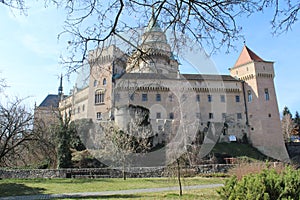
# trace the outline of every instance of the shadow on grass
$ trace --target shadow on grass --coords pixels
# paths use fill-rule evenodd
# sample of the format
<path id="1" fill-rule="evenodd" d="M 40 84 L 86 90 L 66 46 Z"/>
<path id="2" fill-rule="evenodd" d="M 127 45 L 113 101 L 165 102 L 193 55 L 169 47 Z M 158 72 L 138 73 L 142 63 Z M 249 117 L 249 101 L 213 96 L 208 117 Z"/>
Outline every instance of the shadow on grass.
<path id="1" fill-rule="evenodd" d="M 20 183 L 1 183 L 0 186 L 0 197 L 9 196 L 29 195 L 31 195 L 42 194 L 45 189 L 43 188 L 33 187 L 29 187 L 24 184 Z"/>
<path id="2" fill-rule="evenodd" d="M 131 199 L 140 198 L 138 199 L 142 198 L 142 196 L 134 194 L 125 194 L 123 195 L 107 195 L 95 196 L 91 197 L 91 196 L 82 197 L 78 197 L 66 198 L 67 199 Z"/>

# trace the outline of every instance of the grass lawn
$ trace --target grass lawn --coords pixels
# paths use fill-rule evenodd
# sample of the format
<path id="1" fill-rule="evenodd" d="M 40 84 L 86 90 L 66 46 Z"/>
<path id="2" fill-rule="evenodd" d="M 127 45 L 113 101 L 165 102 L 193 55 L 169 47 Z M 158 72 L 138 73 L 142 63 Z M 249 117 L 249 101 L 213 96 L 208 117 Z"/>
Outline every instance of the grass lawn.
<path id="1" fill-rule="evenodd" d="M 126 180 L 115 178 L 105 178 L 101 179 L 6 179 L 0 180 L 0 196 L 32 195 L 39 194 L 57 194 L 66 193 L 89 192 L 94 192 L 118 190 L 164 187 L 177 186 L 177 182 L 175 178 L 129 178 Z M 130 198 L 139 199 L 157 199 L 166 198 L 173 199 L 179 198 L 175 191 L 169 191 L 171 192 L 151 193 L 147 193 L 132 195 L 120 195 L 108 196 L 112 199 L 126 199 Z M 216 189 L 201 189 L 199 190 L 184 191 L 185 198 L 192 199 L 216 199 L 217 196 Z M 194 177 L 192 178 L 183 178 L 182 181 L 183 186 L 220 183 L 224 183 L 224 178 L 210 178 Z M 210 198 L 211 194 L 215 198 Z M 103 199 L 105 197 L 99 197 L 99 199 Z"/>
<path id="2" fill-rule="evenodd" d="M 233 143 L 217 143 L 214 148 L 213 147 L 212 153 L 217 154 L 226 155 L 232 157 L 242 157 L 246 156 L 251 159 L 264 161 L 268 159 L 268 157 L 264 155 L 255 148 L 249 144 Z"/>
<path id="3" fill-rule="evenodd" d="M 139 194 L 123 195 L 117 195 L 105 196 L 89 198 L 81 198 L 87 200 L 102 199 L 106 199 L 115 200 L 113 199 L 123 200 L 134 199 L 139 200 L 148 199 L 152 200 L 163 199 L 171 200 L 175 199 L 186 200 L 196 200 L 194 199 L 201 200 L 221 200 L 219 196 L 216 191 L 216 188 L 212 189 L 207 189 L 193 190 L 183 191 L 183 196 L 180 197 L 176 191 L 165 192 L 155 193 L 143 193 Z M 64 199 L 67 200 L 73 200 L 77 198 L 69 199 Z"/>

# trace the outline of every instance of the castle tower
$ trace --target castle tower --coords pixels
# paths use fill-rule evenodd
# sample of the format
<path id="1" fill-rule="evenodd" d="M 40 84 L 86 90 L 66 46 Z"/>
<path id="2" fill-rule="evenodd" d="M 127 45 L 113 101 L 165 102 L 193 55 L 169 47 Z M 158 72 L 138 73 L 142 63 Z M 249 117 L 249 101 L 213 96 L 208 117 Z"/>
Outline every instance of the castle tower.
<path id="1" fill-rule="evenodd" d="M 253 145 L 254 146 L 266 155 L 281 160 L 288 160 L 288 155 L 285 146 L 281 130 L 281 126 L 275 88 L 274 85 L 274 68 L 273 66 L 274 62 L 264 60 L 253 52 L 245 44 L 238 59 L 235 64 L 230 70 L 231 77 L 232 76 L 242 80 L 242 83 L 245 100 L 245 110 L 248 121 L 248 136 Z"/>
<path id="2" fill-rule="evenodd" d="M 154 12 L 153 10 L 152 16 L 148 24 L 143 33 L 141 43 L 138 48 L 129 59 L 128 64 L 126 69 L 127 73 L 150 73 L 171 74 L 176 75 L 178 71 L 178 63 L 172 54 L 170 45 L 168 44 L 166 35 L 159 25 L 155 16 Z"/>

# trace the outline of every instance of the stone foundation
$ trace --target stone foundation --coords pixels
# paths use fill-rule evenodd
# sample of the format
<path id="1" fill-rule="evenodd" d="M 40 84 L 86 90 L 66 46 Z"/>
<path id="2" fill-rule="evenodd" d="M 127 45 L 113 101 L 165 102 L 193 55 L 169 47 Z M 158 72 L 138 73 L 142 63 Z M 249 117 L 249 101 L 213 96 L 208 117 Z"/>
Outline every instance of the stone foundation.
<path id="1" fill-rule="evenodd" d="M 0 169 L 0 179 L 15 178 L 119 178 L 123 177 L 122 169 L 100 168 L 87 168 L 85 169 L 60 169 L 56 170 L 44 169 Z M 126 176 L 130 178 L 136 178 L 159 177 L 168 177 L 172 171 L 177 171 L 172 169 L 163 167 L 146 167 L 140 168 L 136 167 L 134 168 L 130 168 L 130 172 L 126 172 Z M 209 165 L 200 165 L 182 169 L 182 172 L 188 176 L 192 176 L 198 174 L 224 173 L 226 172 L 235 165 L 229 164 L 211 164 Z"/>

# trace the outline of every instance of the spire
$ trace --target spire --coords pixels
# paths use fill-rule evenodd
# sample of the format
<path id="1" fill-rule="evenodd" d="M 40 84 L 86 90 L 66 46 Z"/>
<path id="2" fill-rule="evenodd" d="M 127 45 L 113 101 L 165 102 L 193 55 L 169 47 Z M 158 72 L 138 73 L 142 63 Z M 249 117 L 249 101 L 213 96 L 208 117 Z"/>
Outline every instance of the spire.
<path id="1" fill-rule="evenodd" d="M 146 27 L 142 37 L 142 40 L 144 44 L 156 43 L 167 43 L 166 34 L 164 33 L 159 25 L 157 18 L 158 18 L 155 14 L 154 5 L 152 8 L 152 14 L 148 24 L 147 27 Z"/>
<path id="2" fill-rule="evenodd" d="M 245 64 L 252 62 L 261 62 L 265 61 L 261 58 L 251 50 L 244 44 L 244 46 L 240 55 L 234 66 L 234 68 L 239 66 Z"/>
<path id="3" fill-rule="evenodd" d="M 151 18 L 148 25 L 145 30 L 145 32 L 162 32 L 162 30 L 158 23 L 157 22 L 157 18 L 156 20 L 154 6 L 152 6 L 152 13 Z"/>
<path id="4" fill-rule="evenodd" d="M 60 84 L 58 88 L 58 95 L 59 101 L 62 99 L 63 95 L 63 89 L 62 82 L 63 76 L 61 73 L 60 80 Z"/>

